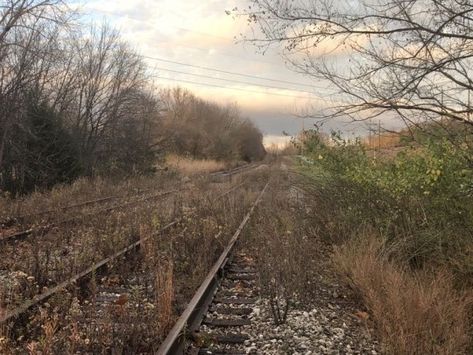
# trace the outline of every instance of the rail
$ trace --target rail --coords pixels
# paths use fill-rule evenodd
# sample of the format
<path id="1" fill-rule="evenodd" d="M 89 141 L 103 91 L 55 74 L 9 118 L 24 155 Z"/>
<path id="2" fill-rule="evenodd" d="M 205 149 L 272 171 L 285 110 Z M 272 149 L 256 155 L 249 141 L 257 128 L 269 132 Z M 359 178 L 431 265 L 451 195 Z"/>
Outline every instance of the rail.
<path id="1" fill-rule="evenodd" d="M 52 228 L 56 226 L 76 221 L 84 218 L 93 216 L 104 213 L 109 212 L 116 209 L 127 207 L 141 203 L 151 200 L 155 198 L 162 197 L 182 190 L 178 189 L 159 193 L 145 198 L 132 201 L 122 204 L 108 207 L 96 210 L 90 213 L 66 219 L 55 223 L 29 229 L 8 235 L 0 239 L 0 245 L 14 242 L 18 241 L 23 240 L 35 233 L 43 232 L 47 232 Z"/>
<path id="2" fill-rule="evenodd" d="M 223 274 L 223 269 L 227 263 L 230 255 L 240 235 L 253 213 L 256 207 L 260 202 L 269 184 L 269 181 L 262 190 L 241 223 L 217 261 L 213 266 L 203 282 L 182 314 L 161 345 L 157 352 L 158 355 L 179 354 L 184 354 L 186 343 L 186 335 L 191 334 L 197 330 L 212 300 L 221 278 Z"/>
<path id="3" fill-rule="evenodd" d="M 136 249 L 144 242 L 155 236 L 159 235 L 173 226 L 180 222 L 183 219 L 180 217 L 169 223 L 158 231 L 129 245 L 108 257 L 101 260 L 93 264 L 93 265 L 51 288 L 42 293 L 35 296 L 14 309 L 0 313 L 0 325 L 19 317 L 23 313 L 45 301 L 52 296 L 57 293 L 74 284 L 78 281 L 87 277 L 108 264 L 112 264 L 112 262 L 130 252 L 131 250 Z M 234 191 L 234 187 L 227 192 Z M 171 191 L 166 192 L 170 193 Z"/>

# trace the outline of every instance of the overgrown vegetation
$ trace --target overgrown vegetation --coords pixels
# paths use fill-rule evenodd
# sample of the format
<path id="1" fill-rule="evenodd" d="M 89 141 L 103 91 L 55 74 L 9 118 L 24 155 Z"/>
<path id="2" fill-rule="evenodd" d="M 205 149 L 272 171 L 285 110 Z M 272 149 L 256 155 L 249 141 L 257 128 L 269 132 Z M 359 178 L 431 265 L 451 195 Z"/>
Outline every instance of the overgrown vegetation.
<path id="1" fill-rule="evenodd" d="M 473 226 L 471 182 L 472 177 L 470 139 L 470 133 L 438 136 L 423 134 L 424 140 L 404 147 L 400 152 L 388 159 L 375 159 L 360 141 L 348 142 L 335 133 L 329 141 L 315 131 L 306 132 L 299 144 L 307 157 L 301 160 L 301 170 L 309 178 L 306 187 L 318 209 L 312 218 L 322 237 L 329 242 L 340 246 L 333 260 L 350 285 L 356 290 L 373 316 L 387 352 L 408 354 L 427 353 L 449 354 L 464 353 L 471 349 L 470 326 L 467 315 L 471 313 L 471 300 L 473 268 Z"/>
<path id="2" fill-rule="evenodd" d="M 243 118 L 236 105 L 222 106 L 198 98 L 190 92 L 179 88 L 162 91 L 160 96 L 166 109 L 163 119 L 162 134 L 168 144 L 168 151 L 176 154 L 199 159 L 208 159 L 220 161 L 244 161 L 248 162 L 262 159 L 265 155 L 265 149 L 262 143 L 262 134 L 249 120 Z"/>
<path id="3" fill-rule="evenodd" d="M 30 216 L 22 220 L 22 227 L 59 221 L 74 216 L 79 218 L 74 223 L 60 224 L 46 233 L 36 234 L 15 245 L 2 245 L 0 272 L 0 314 L 18 305 L 117 251 L 140 238 L 142 242 L 140 248 L 115 261 L 107 270 L 102 270 L 53 297 L 24 319 L 0 326 L 0 352 L 5 354 L 28 353 L 65 353 L 82 352 L 153 353 L 191 297 L 239 224 L 249 205 L 254 201 L 261 187 L 260 178 L 245 177 L 236 175 L 232 182 L 214 183 L 205 178 L 189 181 L 184 186 L 174 173 L 164 173 L 159 179 L 141 177 L 117 185 L 103 180 L 80 179 L 71 185 L 53 188 L 50 192 L 36 193 L 15 201 L 1 217 L 5 218 L 21 211 L 32 213 L 67 205 L 71 198 L 81 202 L 119 193 L 127 197 L 119 201 L 109 201 L 65 211 L 57 210 L 51 215 Z M 139 203 L 126 208 L 116 208 L 104 214 L 99 212 L 102 208 L 136 200 L 135 194 L 140 193 L 145 197 L 155 193 L 161 191 L 180 190 L 172 194 Z M 179 223 L 159 236 L 156 232 L 170 221 L 180 217 Z M 0 200 L 0 206 L 9 206 L 9 201 Z M 235 184 L 240 187 L 226 194 Z"/>
<path id="4" fill-rule="evenodd" d="M 0 3 L 0 142 L 0 190 L 16 194 L 28 193 L 38 188 L 49 188 L 58 183 L 68 183 L 80 176 L 127 176 L 152 172 L 157 161 L 168 152 L 172 152 L 193 157 L 223 160 L 259 160 L 264 154 L 261 133 L 248 121 L 242 118 L 235 107 L 226 108 L 198 99 L 191 94 L 178 89 L 158 92 L 142 57 L 120 38 L 120 33 L 106 25 L 85 27 L 77 21 L 77 16 L 63 0 L 42 0 L 26 1 L 6 0 Z"/>

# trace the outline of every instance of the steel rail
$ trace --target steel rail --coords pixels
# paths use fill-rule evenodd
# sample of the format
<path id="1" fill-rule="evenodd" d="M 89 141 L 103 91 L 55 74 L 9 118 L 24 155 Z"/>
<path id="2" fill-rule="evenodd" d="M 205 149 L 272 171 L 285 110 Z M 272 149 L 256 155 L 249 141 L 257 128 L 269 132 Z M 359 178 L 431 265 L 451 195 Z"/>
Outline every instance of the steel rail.
<path id="1" fill-rule="evenodd" d="M 157 355 L 169 355 L 184 354 L 186 345 L 187 334 L 191 334 L 198 329 L 218 287 L 219 282 L 223 275 L 223 270 L 229 259 L 231 253 L 240 235 L 253 213 L 256 207 L 260 202 L 269 184 L 269 181 L 262 190 L 232 237 L 229 243 L 220 256 L 189 303 L 187 307 L 181 315 L 157 351 Z"/>
<path id="2" fill-rule="evenodd" d="M 178 223 L 182 220 L 182 216 L 169 223 L 156 232 L 131 244 L 110 256 L 94 264 L 83 271 L 73 276 L 42 293 L 35 296 L 31 299 L 26 301 L 22 304 L 14 309 L 0 314 L 0 325 L 18 317 L 33 307 L 43 302 L 55 294 L 72 285 L 78 281 L 88 276 L 107 265 L 109 263 L 126 254 L 130 251 L 139 247 L 144 242 L 162 233 Z M 233 191 L 236 188 L 234 187 L 227 192 Z M 169 191 L 165 193 L 170 193 L 175 191 Z"/>
<path id="3" fill-rule="evenodd" d="M 209 174 L 212 176 L 223 176 L 223 177 L 227 176 L 231 176 L 238 173 L 242 171 L 250 170 L 257 167 L 260 164 L 256 163 L 251 163 L 253 164 L 248 164 L 241 166 L 228 170 L 220 171 Z"/>
<path id="4" fill-rule="evenodd" d="M 133 243 L 110 256 L 94 264 L 83 271 L 75 275 L 42 293 L 37 295 L 16 308 L 3 314 L 0 314 L 0 325 L 14 318 L 16 318 L 31 308 L 44 301 L 53 295 L 59 292 L 83 278 L 93 273 L 102 268 L 109 263 L 124 255 L 130 251 L 139 247 L 141 243 L 155 236 L 160 234 L 171 227 L 178 223 L 181 219 L 181 217 L 166 225 L 158 231 L 145 238 L 143 238 Z"/>
<path id="5" fill-rule="evenodd" d="M 142 195 L 144 193 L 154 189 L 150 188 L 148 189 L 138 190 L 139 192 L 137 194 L 129 196 L 125 195 L 117 196 L 111 195 L 113 196 L 107 196 L 100 198 L 86 201 L 74 204 L 63 206 L 59 206 L 56 208 L 38 212 L 35 212 L 27 214 L 14 217 L 8 217 L 8 219 L 0 222 L 0 224 L 5 224 L 11 221 L 20 221 L 26 219 L 24 218 L 33 217 L 56 213 L 60 211 L 64 211 L 69 210 L 75 208 L 87 206 L 95 204 L 99 204 L 108 201 L 120 199 L 137 197 Z"/>
<path id="6" fill-rule="evenodd" d="M 216 198 L 218 199 L 227 195 L 234 191 L 238 188 L 242 186 L 246 183 L 246 180 L 242 182 L 238 184 L 237 184 L 230 189 L 218 195 L 217 196 Z"/>
<path id="7" fill-rule="evenodd" d="M 145 202 L 152 199 L 165 196 L 176 192 L 181 191 L 181 189 L 177 189 L 159 193 L 145 198 L 132 201 L 122 204 L 108 207 L 96 210 L 90 213 L 79 216 L 72 217 L 55 223 L 44 226 L 29 229 L 5 236 L 2 238 L 0 238 L 0 245 L 14 242 L 19 241 L 25 239 L 31 235 L 35 233 L 41 232 L 45 232 L 49 231 L 53 227 L 67 223 L 73 222 L 84 218 L 112 211 L 113 210 L 134 205 Z M 131 197 L 142 196 L 140 195 L 136 195 Z"/>

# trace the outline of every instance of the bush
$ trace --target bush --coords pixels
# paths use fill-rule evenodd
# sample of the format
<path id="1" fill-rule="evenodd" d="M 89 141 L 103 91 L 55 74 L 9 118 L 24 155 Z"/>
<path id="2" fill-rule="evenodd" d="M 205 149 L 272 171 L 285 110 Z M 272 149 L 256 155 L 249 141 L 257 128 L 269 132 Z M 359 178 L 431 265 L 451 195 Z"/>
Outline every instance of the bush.
<path id="1" fill-rule="evenodd" d="M 317 212 L 310 218 L 324 239 L 340 246 L 333 259 L 351 287 L 358 293 L 377 324 L 388 353 L 403 354 L 421 354 L 428 353 L 449 354 L 464 353 L 471 345 L 468 320 L 472 303 L 468 296 L 473 286 L 473 220 L 471 182 L 473 172 L 469 163 L 473 158 L 467 144 L 461 144 L 464 138 L 431 137 L 420 144 L 402 147 L 401 152 L 383 161 L 373 158 L 360 141 L 348 142 L 335 135 L 330 143 L 314 131 L 306 134 L 299 144 L 306 155 L 301 159 L 300 168 L 309 179 L 305 184 L 307 193 L 312 199 L 310 209 Z"/>

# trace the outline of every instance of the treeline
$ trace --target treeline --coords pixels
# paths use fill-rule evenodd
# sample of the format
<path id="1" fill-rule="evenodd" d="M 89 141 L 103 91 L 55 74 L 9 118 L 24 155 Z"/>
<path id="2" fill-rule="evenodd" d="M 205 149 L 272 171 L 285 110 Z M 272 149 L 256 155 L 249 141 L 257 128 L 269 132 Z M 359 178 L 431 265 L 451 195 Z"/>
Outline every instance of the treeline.
<path id="1" fill-rule="evenodd" d="M 171 91 L 161 96 L 154 89 L 141 56 L 120 39 L 119 33 L 106 25 L 92 26 L 85 30 L 73 20 L 74 15 L 62 1 L 34 0 L 0 0 L 0 190 L 23 194 L 38 187 L 45 188 L 86 175 L 132 174 L 152 171 L 157 155 L 163 155 L 164 149 L 224 159 L 232 157 L 252 159 L 259 155 L 244 153 L 243 137 L 240 141 L 240 152 L 233 148 L 223 155 L 214 153 L 221 151 L 208 145 L 217 144 L 218 139 L 205 140 L 205 149 L 197 148 L 198 140 L 208 136 L 218 127 L 223 129 L 222 122 L 240 122 L 239 130 L 251 133 L 256 145 L 261 150 L 261 135 L 253 126 L 241 120 L 235 111 L 204 102 L 186 93 L 196 104 L 177 107 L 179 100 L 173 102 Z M 200 138 L 187 132 L 199 132 L 202 127 L 207 127 Z M 197 128 L 186 127 L 193 123 Z"/>
<path id="2" fill-rule="evenodd" d="M 260 160 L 265 156 L 266 152 L 262 142 L 262 133 L 247 119 L 243 119 L 236 105 L 221 106 L 198 98 L 190 92 L 179 88 L 163 90 L 160 96 L 164 106 L 162 133 L 168 140 L 168 150 L 179 155 L 189 155 L 196 158 L 223 160 L 241 160 L 248 161 Z"/>

